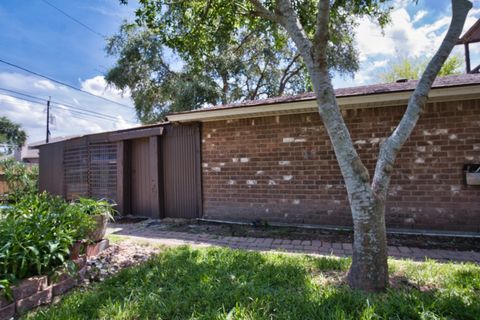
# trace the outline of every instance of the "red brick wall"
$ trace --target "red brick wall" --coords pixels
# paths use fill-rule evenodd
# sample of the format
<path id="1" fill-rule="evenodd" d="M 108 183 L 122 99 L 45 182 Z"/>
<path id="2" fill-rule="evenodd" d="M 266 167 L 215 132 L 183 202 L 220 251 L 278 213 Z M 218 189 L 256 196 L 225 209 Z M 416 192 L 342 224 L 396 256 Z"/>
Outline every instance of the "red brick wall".
<path id="1" fill-rule="evenodd" d="M 203 124 L 202 131 L 203 200 L 204 218 L 235 220 L 263 220 L 290 223 L 302 223 L 332 225 L 352 225 L 344 184 L 329 140 L 317 113 L 209 122 Z M 411 137 L 400 152 L 390 188 L 386 217 L 388 227 L 480 231 L 480 186 L 465 186 L 462 168 L 466 163 L 480 163 L 480 100 L 429 104 Z M 379 142 L 394 129 L 404 110 L 403 106 L 343 111 L 354 142 L 362 159 L 372 174 L 378 152 Z"/>

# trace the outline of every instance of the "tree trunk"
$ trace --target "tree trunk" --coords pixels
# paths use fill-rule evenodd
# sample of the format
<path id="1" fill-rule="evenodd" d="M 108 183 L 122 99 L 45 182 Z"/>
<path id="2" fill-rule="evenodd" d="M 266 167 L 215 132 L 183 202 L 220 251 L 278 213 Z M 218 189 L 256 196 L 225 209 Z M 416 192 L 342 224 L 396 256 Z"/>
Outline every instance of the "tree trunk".
<path id="1" fill-rule="evenodd" d="M 370 199 L 364 202 L 354 200 L 351 205 L 352 215 L 354 222 L 354 238 L 352 264 L 348 276 L 348 283 L 353 288 L 371 292 L 382 291 L 387 287 L 388 283 L 387 249 L 385 219 L 384 218 L 385 204 L 383 200 L 375 199 Z"/>
<path id="2" fill-rule="evenodd" d="M 408 103 L 407 109 L 398 126 L 381 147 L 373 179 L 371 182 L 369 174 L 358 155 L 355 148 L 337 102 L 328 70 L 327 56 L 328 30 L 330 11 L 330 0 L 318 0 L 316 29 L 312 42 L 305 31 L 290 0 L 276 0 L 275 12 L 267 10 L 261 0 L 249 0 L 256 9 L 255 14 L 283 26 L 296 45 L 305 63 L 317 96 L 318 110 L 329 136 L 344 179 L 350 204 L 354 226 L 353 260 L 348 277 L 351 288 L 367 291 L 384 291 L 388 284 L 388 273 L 385 216 L 385 206 L 390 179 L 397 154 L 412 132 L 428 99 L 428 93 L 440 69 L 460 37 L 467 14 L 472 6 L 471 2 L 464 0 L 452 0 L 452 20 L 450 26 L 440 47 L 428 65 Z"/>

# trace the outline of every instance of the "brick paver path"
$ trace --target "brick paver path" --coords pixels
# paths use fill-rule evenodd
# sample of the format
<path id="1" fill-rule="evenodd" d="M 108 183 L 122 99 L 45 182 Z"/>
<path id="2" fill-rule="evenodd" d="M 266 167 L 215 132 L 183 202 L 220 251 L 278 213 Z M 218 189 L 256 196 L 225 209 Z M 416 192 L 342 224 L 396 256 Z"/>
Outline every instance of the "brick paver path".
<path id="1" fill-rule="evenodd" d="M 264 238 L 222 236 L 204 233 L 196 234 L 192 233 L 168 231 L 147 227 L 144 224 L 138 223 L 136 224 L 109 224 L 108 233 L 119 235 L 141 241 L 146 241 L 157 244 L 170 246 L 187 245 L 204 247 L 209 246 L 224 246 L 226 247 L 260 251 L 276 251 L 337 256 L 342 257 L 352 255 L 352 243 L 339 243 L 316 240 L 299 240 Z M 423 260 L 426 258 L 434 259 L 440 261 L 469 261 L 480 263 L 480 252 L 468 251 L 461 251 L 434 249 L 423 249 L 411 247 L 395 246 L 388 246 L 388 252 L 389 256 L 397 258 L 407 258 L 415 260 Z"/>

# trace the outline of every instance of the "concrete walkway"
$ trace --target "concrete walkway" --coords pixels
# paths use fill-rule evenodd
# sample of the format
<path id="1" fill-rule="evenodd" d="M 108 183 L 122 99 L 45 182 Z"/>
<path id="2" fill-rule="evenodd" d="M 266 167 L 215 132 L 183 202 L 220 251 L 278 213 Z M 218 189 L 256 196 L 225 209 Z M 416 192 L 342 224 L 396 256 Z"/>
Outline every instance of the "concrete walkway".
<path id="1" fill-rule="evenodd" d="M 215 246 L 220 246 L 243 249 L 261 251 L 275 251 L 336 256 L 341 257 L 350 256 L 352 253 L 352 243 L 339 243 L 316 240 L 299 240 L 264 238 L 242 237 L 222 236 L 211 234 L 202 233 L 198 234 L 182 232 L 165 231 L 147 227 L 141 223 L 135 224 L 110 224 L 107 233 L 129 238 L 133 240 L 144 241 L 156 244 L 169 246 L 188 245 L 200 247 Z M 417 260 L 434 259 L 440 261 L 468 261 L 480 263 L 480 252 L 468 251 L 461 251 L 434 249 L 423 249 L 411 247 L 395 246 L 388 246 L 388 255 L 395 258 L 406 258 Z"/>

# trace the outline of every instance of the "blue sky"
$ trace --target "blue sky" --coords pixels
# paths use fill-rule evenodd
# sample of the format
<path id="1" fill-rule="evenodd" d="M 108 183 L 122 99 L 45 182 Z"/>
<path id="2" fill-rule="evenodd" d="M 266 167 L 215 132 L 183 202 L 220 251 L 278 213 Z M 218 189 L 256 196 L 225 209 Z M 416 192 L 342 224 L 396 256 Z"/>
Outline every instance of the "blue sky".
<path id="1" fill-rule="evenodd" d="M 124 104 L 133 105 L 127 93 L 123 94 L 114 88 L 107 87 L 102 75 L 116 60 L 105 55 L 105 39 L 71 20 L 41 0 L 1 0 L 0 7 L 0 59 L 11 62 Z M 361 21 L 358 30 L 358 46 L 360 50 L 361 70 L 355 75 L 355 79 L 336 77 L 334 83 L 336 87 L 351 86 L 379 82 L 374 74 L 387 66 L 389 62 L 397 56 L 423 57 L 431 55 L 440 42 L 449 22 L 450 0 L 419 0 L 416 6 L 412 0 L 394 0 L 393 22 L 385 31 L 385 36 L 370 21 Z M 72 113 L 68 109 L 59 105 L 52 109 L 54 120 L 52 136 L 62 136 L 118 129 L 134 125 L 135 119 L 134 111 L 84 94 L 0 64 L 0 88 L 5 88 L 44 98 L 51 96 L 53 100 L 114 116 L 116 121 L 107 121 Z M 136 1 L 131 1 L 128 6 L 120 5 L 118 0 L 46 0 L 103 35 L 110 36 L 116 32 L 124 19 L 133 20 Z M 43 106 L 0 95 L 0 116 L 5 115 L 24 126 L 29 136 L 29 142 L 44 139 L 45 114 Z M 480 17 L 480 0 L 474 0 L 474 7 L 465 25 L 470 26 Z M 480 48 L 472 48 L 475 59 L 480 57 Z M 463 55 L 460 47 L 456 52 Z"/>

